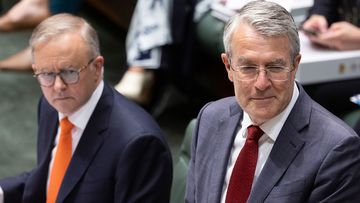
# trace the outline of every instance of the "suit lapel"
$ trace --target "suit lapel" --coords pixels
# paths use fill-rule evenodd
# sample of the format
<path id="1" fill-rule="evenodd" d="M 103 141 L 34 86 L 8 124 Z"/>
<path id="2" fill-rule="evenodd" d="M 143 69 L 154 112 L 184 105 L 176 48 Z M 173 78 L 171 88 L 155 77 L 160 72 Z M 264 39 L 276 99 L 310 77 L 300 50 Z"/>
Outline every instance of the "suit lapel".
<path id="1" fill-rule="evenodd" d="M 110 113 L 113 100 L 113 96 L 109 87 L 105 83 L 103 93 L 84 131 L 74 154 L 72 158 L 68 169 L 66 173 L 59 192 L 57 202 L 63 202 L 83 176 L 89 166 L 99 150 L 103 143 L 104 138 L 103 136 L 104 132 L 108 127 L 108 121 Z"/>
<path id="2" fill-rule="evenodd" d="M 263 202 L 280 179 L 286 171 L 289 166 L 300 151 L 305 143 L 301 138 L 300 131 L 309 124 L 309 122 L 311 111 L 311 100 L 307 94 L 304 91 L 300 85 L 298 85 L 299 89 L 299 97 L 293 108 L 278 137 L 260 175 L 257 180 L 252 190 L 248 201 L 249 203 L 256 202 Z"/>
<path id="3" fill-rule="evenodd" d="M 216 136 L 217 139 L 215 144 L 216 148 L 214 151 L 215 153 L 214 161 L 212 163 L 210 181 L 210 188 L 207 202 L 220 202 L 220 200 L 223 188 L 224 179 L 226 172 L 227 167 L 230 153 L 232 148 L 233 142 L 236 135 L 236 131 L 239 126 L 240 119 L 242 115 L 238 106 L 236 102 L 235 105 L 230 106 L 230 116 L 227 115 L 225 118 L 221 119 L 218 130 L 217 129 Z"/>
<path id="4" fill-rule="evenodd" d="M 58 196 L 57 202 L 63 202 L 66 197 L 67 197 L 74 187 L 79 181 L 85 172 L 101 146 L 103 143 L 103 138 L 98 131 L 92 132 L 86 132 L 86 130 L 83 135 L 75 152 L 73 156 L 62 183 Z"/>
<path id="5" fill-rule="evenodd" d="M 40 107 L 41 111 L 39 115 L 39 128 L 38 137 L 37 160 L 37 167 L 28 179 L 25 189 L 24 196 L 24 202 L 46 202 L 46 192 L 47 180 L 49 168 L 51 157 L 51 153 L 53 148 L 58 126 L 58 115 L 55 109 L 49 105 L 49 103 L 42 97 L 40 101 Z"/>
<path id="6" fill-rule="evenodd" d="M 304 142 L 297 137 L 301 136 L 293 129 L 287 125 L 283 127 L 283 128 L 277 139 L 262 171 L 250 195 L 248 202 L 263 202 L 272 189 L 285 172 L 291 163 L 303 146 Z"/>
<path id="7" fill-rule="evenodd" d="M 42 104 L 40 108 L 42 109 L 43 113 L 41 113 L 41 116 L 39 122 L 39 126 L 38 147 L 38 162 L 40 162 L 44 159 L 45 159 L 49 158 L 48 162 L 50 162 L 51 153 L 54 146 L 55 139 L 59 123 L 58 120 L 58 114 L 56 110 L 52 107 L 50 105 L 43 97 L 41 101 Z"/>

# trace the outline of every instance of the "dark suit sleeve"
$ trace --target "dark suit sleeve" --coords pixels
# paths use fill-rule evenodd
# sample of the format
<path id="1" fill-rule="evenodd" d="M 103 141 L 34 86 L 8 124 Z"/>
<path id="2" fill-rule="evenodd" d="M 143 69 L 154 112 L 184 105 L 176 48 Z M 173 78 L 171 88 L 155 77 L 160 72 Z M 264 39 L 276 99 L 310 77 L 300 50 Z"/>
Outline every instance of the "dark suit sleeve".
<path id="1" fill-rule="evenodd" d="M 122 154 L 119 162 L 117 168 L 115 180 L 116 180 L 115 193 L 115 202 L 120 203 L 126 202 L 129 203 L 138 203 L 142 202 L 153 203 L 168 203 L 172 179 L 172 164 L 171 155 L 169 150 L 162 140 L 152 135 L 146 135 L 135 138 L 127 144 Z"/>
<path id="2" fill-rule="evenodd" d="M 24 174 L 15 177 L 11 177 L 0 180 L 0 185 L 4 193 L 4 203 L 11 203 L 22 202 L 22 199 L 25 185 L 26 181 L 29 176 L 30 173 L 22 173 Z"/>
<path id="3" fill-rule="evenodd" d="M 329 24 L 329 25 L 339 20 L 338 12 L 339 4 L 340 1 L 336 0 L 318 0 L 314 1 L 314 4 L 310 11 L 310 15 L 312 14 L 316 14 L 324 16 L 327 20 Z"/>
<path id="4" fill-rule="evenodd" d="M 360 185 L 359 187 L 360 179 L 360 157 L 359 153 L 360 147 L 360 139 L 357 137 L 351 137 L 346 139 L 332 149 L 325 158 L 318 171 L 312 192 L 307 202 L 360 202 Z"/>

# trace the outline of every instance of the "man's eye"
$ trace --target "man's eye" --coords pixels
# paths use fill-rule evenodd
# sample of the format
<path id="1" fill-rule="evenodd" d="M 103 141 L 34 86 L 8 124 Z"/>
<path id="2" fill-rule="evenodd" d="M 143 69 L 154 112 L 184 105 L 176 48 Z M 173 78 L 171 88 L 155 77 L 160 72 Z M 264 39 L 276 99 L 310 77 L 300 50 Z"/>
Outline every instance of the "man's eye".
<path id="1" fill-rule="evenodd" d="M 56 74 L 53 72 L 43 72 L 39 74 L 42 74 L 40 75 L 47 76 L 52 76 Z"/>
<path id="2" fill-rule="evenodd" d="M 278 73 L 279 72 L 283 72 L 287 69 L 286 68 L 279 66 L 270 66 L 272 67 L 267 67 L 267 70 L 271 72 Z"/>
<path id="3" fill-rule="evenodd" d="M 78 70 L 69 69 L 67 70 L 62 70 L 61 73 L 63 75 L 71 75 L 78 72 L 76 71 Z"/>
<path id="4" fill-rule="evenodd" d="M 239 70 L 244 73 L 252 73 L 257 71 L 257 68 L 256 67 L 248 66 L 241 66 L 243 67 L 239 67 Z"/>

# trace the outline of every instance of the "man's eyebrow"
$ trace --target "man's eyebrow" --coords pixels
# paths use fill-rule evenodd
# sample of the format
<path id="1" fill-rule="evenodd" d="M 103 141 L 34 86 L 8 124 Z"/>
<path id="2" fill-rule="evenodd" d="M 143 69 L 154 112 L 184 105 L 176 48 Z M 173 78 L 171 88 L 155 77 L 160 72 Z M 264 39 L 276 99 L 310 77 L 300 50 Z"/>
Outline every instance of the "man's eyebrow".
<path id="1" fill-rule="evenodd" d="M 251 60 L 243 56 L 240 56 L 235 60 L 236 64 L 245 64 L 256 65 L 256 63 L 255 63 Z"/>
<path id="2" fill-rule="evenodd" d="M 285 66 L 287 64 L 286 61 L 280 58 L 275 58 L 275 59 L 270 61 L 265 64 L 268 65 L 281 65 Z"/>
<path id="3" fill-rule="evenodd" d="M 235 60 L 236 64 L 241 64 L 254 65 L 258 65 L 250 59 L 247 58 L 243 56 L 241 56 L 239 57 Z M 280 65 L 284 66 L 287 65 L 286 61 L 284 59 L 280 58 L 276 58 L 268 62 L 266 62 L 266 65 Z"/>
<path id="4" fill-rule="evenodd" d="M 45 73 L 53 72 L 53 70 L 51 69 L 46 68 L 42 67 L 37 67 L 36 65 L 35 68 L 36 72 L 40 72 L 38 73 L 43 72 L 47 72 Z"/>

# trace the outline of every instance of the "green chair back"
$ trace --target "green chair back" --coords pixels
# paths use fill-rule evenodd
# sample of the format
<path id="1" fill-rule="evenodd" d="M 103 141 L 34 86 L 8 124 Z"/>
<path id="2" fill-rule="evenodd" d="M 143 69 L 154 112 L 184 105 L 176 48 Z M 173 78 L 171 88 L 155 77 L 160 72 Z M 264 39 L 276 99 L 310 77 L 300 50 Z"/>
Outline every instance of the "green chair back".
<path id="1" fill-rule="evenodd" d="M 186 185 L 187 174 L 190 157 L 191 143 L 192 138 L 196 124 L 196 119 L 192 119 L 187 126 L 185 133 L 184 138 L 181 145 L 178 159 L 174 167 L 174 173 L 172 186 L 171 193 L 171 203 L 183 203 L 184 201 Z"/>

